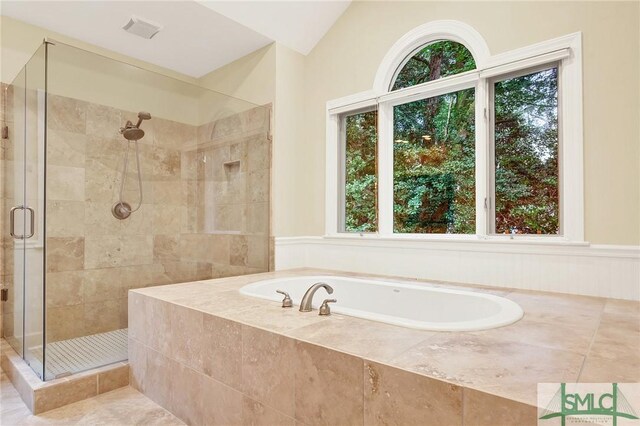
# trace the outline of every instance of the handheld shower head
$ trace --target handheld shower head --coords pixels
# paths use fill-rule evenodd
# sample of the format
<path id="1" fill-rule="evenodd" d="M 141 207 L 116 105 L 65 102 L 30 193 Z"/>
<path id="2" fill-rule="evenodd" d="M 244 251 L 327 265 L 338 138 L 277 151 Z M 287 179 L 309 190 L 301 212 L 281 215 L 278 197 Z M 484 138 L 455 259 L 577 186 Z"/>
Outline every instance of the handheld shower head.
<path id="1" fill-rule="evenodd" d="M 150 120 L 151 118 L 151 117 L 150 113 L 141 111 L 141 112 L 138 113 L 138 121 L 135 127 L 139 128 L 143 120 Z"/>

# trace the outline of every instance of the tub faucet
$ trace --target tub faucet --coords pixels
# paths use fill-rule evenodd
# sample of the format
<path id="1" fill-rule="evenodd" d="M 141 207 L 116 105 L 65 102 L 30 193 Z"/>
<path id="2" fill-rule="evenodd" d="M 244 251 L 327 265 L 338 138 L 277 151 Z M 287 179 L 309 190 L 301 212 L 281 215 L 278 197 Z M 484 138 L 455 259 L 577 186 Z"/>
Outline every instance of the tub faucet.
<path id="1" fill-rule="evenodd" d="M 325 288 L 328 293 L 331 294 L 333 293 L 333 288 L 327 284 L 323 282 L 319 282 L 314 284 L 307 290 L 302 299 L 300 305 L 299 312 L 308 312 L 312 311 L 312 303 L 313 297 L 316 291 L 320 288 Z"/>

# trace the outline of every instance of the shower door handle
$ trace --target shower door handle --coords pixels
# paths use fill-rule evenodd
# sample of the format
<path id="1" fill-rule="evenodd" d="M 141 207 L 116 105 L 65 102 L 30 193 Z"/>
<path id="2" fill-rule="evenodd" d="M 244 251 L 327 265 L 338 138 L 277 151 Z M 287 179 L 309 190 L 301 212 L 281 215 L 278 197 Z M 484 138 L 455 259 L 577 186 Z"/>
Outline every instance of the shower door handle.
<path id="1" fill-rule="evenodd" d="M 30 238 L 34 236 L 35 230 L 35 214 L 34 209 L 30 207 L 26 207 L 26 208 L 30 213 L 30 230 L 29 234 L 24 236 L 24 239 Z"/>
<path id="2" fill-rule="evenodd" d="M 18 210 L 24 210 L 24 206 L 14 206 L 10 211 L 10 236 L 16 239 L 24 239 L 24 235 L 19 235 L 14 232 L 15 228 L 15 212 Z"/>

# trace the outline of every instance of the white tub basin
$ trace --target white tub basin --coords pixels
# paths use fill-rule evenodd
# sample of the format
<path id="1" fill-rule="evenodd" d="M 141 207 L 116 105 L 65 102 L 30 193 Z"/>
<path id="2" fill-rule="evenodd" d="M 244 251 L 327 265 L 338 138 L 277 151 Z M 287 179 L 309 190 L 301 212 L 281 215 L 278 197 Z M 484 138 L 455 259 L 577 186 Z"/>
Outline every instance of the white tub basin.
<path id="1" fill-rule="evenodd" d="M 467 331 L 491 329 L 511 324 L 522 318 L 523 310 L 519 305 L 508 299 L 486 293 L 440 288 L 425 283 L 419 284 L 412 284 L 335 276 L 301 276 L 259 281 L 245 286 L 240 289 L 241 294 L 273 301 L 282 301 L 282 296 L 275 291 L 282 290 L 288 292 L 293 300 L 295 310 L 307 289 L 316 282 L 325 282 L 335 290 L 330 296 L 322 287 L 315 293 L 313 306 L 317 309 L 324 299 L 335 298 L 339 301 L 331 306 L 332 312 L 416 329 L 440 331 Z M 317 310 L 312 313 L 300 313 L 300 315 L 317 315 Z"/>

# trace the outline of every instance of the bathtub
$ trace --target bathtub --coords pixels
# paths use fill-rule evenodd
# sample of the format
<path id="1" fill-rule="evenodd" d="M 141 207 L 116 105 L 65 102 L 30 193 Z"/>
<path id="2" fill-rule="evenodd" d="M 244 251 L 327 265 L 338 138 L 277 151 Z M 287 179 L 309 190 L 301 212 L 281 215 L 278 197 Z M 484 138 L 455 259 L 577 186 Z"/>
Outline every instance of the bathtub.
<path id="1" fill-rule="evenodd" d="M 307 289 L 316 282 L 325 282 L 335 290 L 330 296 L 322 287 L 314 295 L 313 307 L 317 309 L 324 299 L 337 298 L 337 303 L 331 304 L 331 312 L 421 330 L 446 331 L 465 331 L 484 330 L 509 325 L 522 318 L 523 310 L 519 305 L 508 299 L 487 293 L 440 288 L 427 283 L 415 284 L 335 276 L 299 276 L 293 277 L 258 281 L 242 287 L 239 291 L 244 295 L 274 301 L 281 301 L 283 296 L 275 292 L 281 290 L 289 293 L 296 309 Z M 316 310 L 299 315 L 318 315 Z"/>

